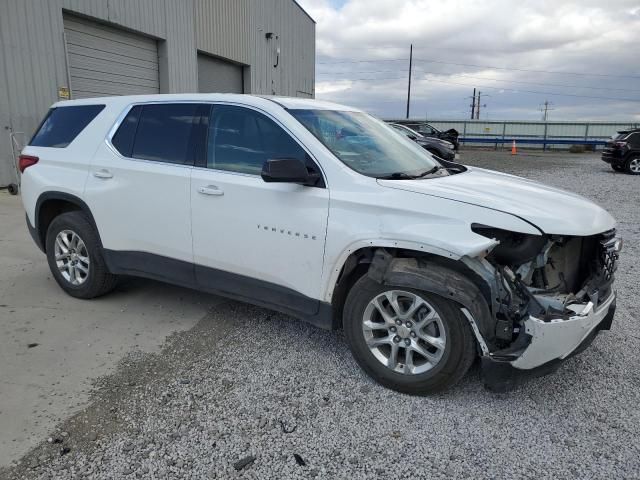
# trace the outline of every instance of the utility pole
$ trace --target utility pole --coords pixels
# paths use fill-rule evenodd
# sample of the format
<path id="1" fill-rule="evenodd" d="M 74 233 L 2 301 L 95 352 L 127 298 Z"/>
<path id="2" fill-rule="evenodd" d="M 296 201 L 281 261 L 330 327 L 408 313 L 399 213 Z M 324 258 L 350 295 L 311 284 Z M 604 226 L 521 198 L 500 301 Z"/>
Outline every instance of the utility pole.
<path id="1" fill-rule="evenodd" d="M 409 119 L 410 111 L 410 105 L 411 89 L 412 67 L 412 43 L 410 47 L 409 70 L 408 83 L 407 102 L 406 109 L 406 118 Z"/>
<path id="2" fill-rule="evenodd" d="M 485 108 L 487 107 L 486 103 L 481 105 L 481 99 L 483 95 L 479 89 L 478 92 L 476 107 L 476 119 L 480 119 L 480 112 L 481 106 Z M 486 97 L 491 95 L 485 94 L 484 95 Z"/>
<path id="3" fill-rule="evenodd" d="M 548 101 L 549 100 L 545 100 L 545 101 L 540 107 L 540 111 L 543 112 L 543 116 L 542 120 L 546 122 L 548 119 L 548 112 L 555 109 L 551 108 L 554 104 L 553 103 Z"/>
<path id="4" fill-rule="evenodd" d="M 471 117 L 470 117 L 473 121 L 475 112 L 476 104 L 476 88 L 474 88 L 473 91 L 472 101 L 471 110 Z"/>

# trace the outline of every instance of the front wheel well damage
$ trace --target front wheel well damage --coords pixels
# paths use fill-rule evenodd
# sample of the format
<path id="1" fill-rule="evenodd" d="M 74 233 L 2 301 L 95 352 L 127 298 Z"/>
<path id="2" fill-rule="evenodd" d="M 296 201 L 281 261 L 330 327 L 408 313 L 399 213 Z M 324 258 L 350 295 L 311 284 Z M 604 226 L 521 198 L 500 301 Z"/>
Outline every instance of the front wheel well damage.
<path id="1" fill-rule="evenodd" d="M 461 262 L 437 255 L 412 250 L 375 247 L 367 247 L 354 252 L 348 257 L 343 266 L 334 289 L 332 300 L 334 312 L 334 325 L 339 329 L 342 325 L 342 310 L 349 291 L 358 279 L 365 275 L 380 283 L 427 291 L 455 302 L 469 311 L 476 322 L 486 342 L 492 344 L 493 333 L 489 303 L 491 290 L 478 275 Z"/>

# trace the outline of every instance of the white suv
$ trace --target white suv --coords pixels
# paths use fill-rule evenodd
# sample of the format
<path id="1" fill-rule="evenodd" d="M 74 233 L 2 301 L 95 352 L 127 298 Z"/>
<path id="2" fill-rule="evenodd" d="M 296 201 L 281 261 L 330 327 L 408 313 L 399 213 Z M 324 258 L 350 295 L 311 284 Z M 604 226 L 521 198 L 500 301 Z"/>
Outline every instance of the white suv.
<path id="1" fill-rule="evenodd" d="M 539 374 L 555 368 L 559 361 L 587 346 L 599 330 L 610 328 L 616 303 L 612 283 L 621 242 L 615 235 L 615 221 L 606 211 L 582 197 L 512 176 L 438 160 L 389 126 L 356 109 L 314 100 L 223 94 L 116 97 L 60 102 L 53 106 L 20 158 L 23 201 L 33 239 L 46 254 L 54 278 L 69 295 L 90 299 L 111 291 L 120 275 L 138 275 L 220 294 L 284 312 L 323 328 L 343 328 L 357 363 L 381 384 L 407 393 L 430 393 L 447 388 L 460 379 L 479 356 L 486 385 L 494 389 L 508 389 L 522 373 Z"/>

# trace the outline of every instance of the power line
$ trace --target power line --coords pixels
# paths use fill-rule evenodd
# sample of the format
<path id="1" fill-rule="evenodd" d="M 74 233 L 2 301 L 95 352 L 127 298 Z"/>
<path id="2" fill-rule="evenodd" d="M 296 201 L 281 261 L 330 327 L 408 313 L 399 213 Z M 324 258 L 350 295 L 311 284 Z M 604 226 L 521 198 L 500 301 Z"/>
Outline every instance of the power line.
<path id="1" fill-rule="evenodd" d="M 316 64 L 328 64 L 326 65 L 332 64 L 355 63 L 370 63 L 385 62 L 389 62 L 408 61 L 408 58 L 402 58 L 398 59 L 386 59 L 364 60 L 345 60 L 326 62 L 316 62 Z"/>
<path id="2" fill-rule="evenodd" d="M 565 71 L 557 71 L 524 69 L 509 67 L 503 67 L 487 65 L 449 62 L 431 59 L 421 59 L 415 58 L 414 61 L 418 62 L 433 63 L 480 68 L 484 68 L 498 70 L 516 71 L 534 73 L 541 73 L 563 75 L 587 76 L 621 78 L 629 78 L 640 79 L 640 76 L 632 75 L 623 75 L 607 74 Z M 398 59 L 385 59 L 363 60 L 343 60 L 327 62 L 315 62 L 320 65 L 326 65 L 352 63 L 367 63 L 390 62 L 406 61 L 409 59 L 403 58 Z"/>
<path id="3" fill-rule="evenodd" d="M 460 74 L 455 73 L 451 74 L 441 73 L 434 73 L 423 71 L 424 73 L 436 75 L 446 75 L 454 77 L 458 76 L 480 80 L 485 80 L 509 83 L 526 84 L 543 86 L 547 86 L 569 88 L 576 88 L 598 90 L 600 90 L 630 92 L 640 92 L 638 89 L 627 89 L 604 87 L 586 86 L 563 84 L 536 82 L 497 79 Z"/>
<path id="4" fill-rule="evenodd" d="M 502 70 L 507 70 L 534 73 L 561 74 L 583 76 L 609 77 L 624 78 L 631 78 L 640 79 L 640 76 L 628 75 L 601 74 L 597 73 L 574 72 L 564 71 L 556 71 L 538 70 L 514 68 L 483 65 L 447 62 L 429 59 L 415 59 L 415 61 L 420 61 L 429 63 L 433 63 L 453 65 Z"/>
<path id="5" fill-rule="evenodd" d="M 509 88 L 505 87 L 499 87 L 482 85 L 478 85 L 466 83 L 453 82 L 424 78 L 423 81 L 471 87 L 478 87 L 493 90 L 499 90 L 520 93 L 529 93 L 546 95 L 561 96 L 596 99 L 622 101 L 640 102 L 640 99 L 628 98 L 607 97 L 603 96 L 595 96 L 575 94 L 557 92 L 535 91 Z M 407 77 L 400 76 L 398 77 L 362 78 L 352 79 L 344 79 L 344 81 L 349 81 L 353 82 L 360 81 L 371 81 L 394 80 L 403 80 Z"/>
<path id="6" fill-rule="evenodd" d="M 520 93 L 529 93 L 546 95 L 563 96 L 597 99 L 624 101 L 640 102 L 640 99 L 607 97 L 601 96 L 592 96 L 576 94 L 553 92 L 532 91 L 528 90 L 514 89 L 503 87 L 480 86 L 478 87 L 495 90 L 502 90 Z M 435 80 L 431 79 L 424 79 L 425 81 L 430 82 L 458 85 L 470 87 L 474 87 L 474 84 L 470 84 Z"/>
<path id="7" fill-rule="evenodd" d="M 475 79 L 508 83 L 526 84 L 543 86 L 547 86 L 567 88 L 575 88 L 595 90 L 620 91 L 623 92 L 640 92 L 640 89 L 627 89 L 607 87 L 584 86 L 580 85 L 561 84 L 541 82 L 535 82 L 515 80 L 499 79 L 475 76 L 457 73 L 442 73 L 430 72 L 420 67 L 414 67 L 413 68 L 422 72 L 422 73 L 435 75 L 455 77 L 463 77 Z M 396 73 L 396 70 L 375 70 L 371 71 L 334 72 L 322 72 L 316 74 L 318 75 L 338 75 L 361 74 L 388 73 Z"/>

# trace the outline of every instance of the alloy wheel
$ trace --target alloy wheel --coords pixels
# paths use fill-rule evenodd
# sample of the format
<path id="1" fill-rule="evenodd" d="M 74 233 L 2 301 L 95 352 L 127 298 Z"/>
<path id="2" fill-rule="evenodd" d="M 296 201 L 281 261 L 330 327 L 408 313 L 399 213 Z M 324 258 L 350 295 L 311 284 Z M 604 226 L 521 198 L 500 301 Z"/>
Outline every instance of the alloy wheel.
<path id="1" fill-rule="evenodd" d="M 417 294 L 400 290 L 389 290 L 378 295 L 370 301 L 364 311 L 362 328 L 366 343 L 374 357 L 388 368 L 398 373 L 414 375 L 423 373 L 431 369 L 439 363 L 444 353 L 447 340 L 443 322 L 439 314 L 429 302 Z"/>
<path id="2" fill-rule="evenodd" d="M 71 230 L 61 230 L 56 237 L 54 247 L 55 262 L 58 269 L 63 278 L 74 286 L 78 286 L 83 284 L 88 279 L 90 266 L 90 260 L 88 251 L 84 242 L 79 235 Z"/>

